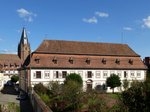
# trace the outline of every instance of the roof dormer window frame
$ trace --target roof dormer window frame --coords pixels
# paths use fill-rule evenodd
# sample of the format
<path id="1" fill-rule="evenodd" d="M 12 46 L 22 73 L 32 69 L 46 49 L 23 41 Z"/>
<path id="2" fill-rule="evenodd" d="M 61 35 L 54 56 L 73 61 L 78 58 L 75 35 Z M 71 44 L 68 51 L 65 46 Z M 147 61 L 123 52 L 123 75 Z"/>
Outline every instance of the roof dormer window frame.
<path id="1" fill-rule="evenodd" d="M 56 57 L 54 57 L 52 61 L 54 64 L 57 64 L 58 61 Z"/>
<path id="2" fill-rule="evenodd" d="M 86 61 L 87 64 L 90 64 L 91 62 L 90 58 L 87 58 Z"/>
<path id="3" fill-rule="evenodd" d="M 40 58 L 38 56 L 34 59 L 37 65 L 38 64 L 40 63 Z"/>
<path id="4" fill-rule="evenodd" d="M 103 65 L 104 64 L 106 64 L 106 59 L 104 57 L 102 60 Z"/>
<path id="5" fill-rule="evenodd" d="M 133 64 L 133 59 L 129 59 L 128 63 L 129 62 L 132 66 Z"/>
<path id="6" fill-rule="evenodd" d="M 116 59 L 115 62 L 116 64 L 120 64 L 120 59 Z"/>
<path id="7" fill-rule="evenodd" d="M 70 57 L 69 60 L 70 64 L 73 64 L 74 61 L 72 57 Z"/>

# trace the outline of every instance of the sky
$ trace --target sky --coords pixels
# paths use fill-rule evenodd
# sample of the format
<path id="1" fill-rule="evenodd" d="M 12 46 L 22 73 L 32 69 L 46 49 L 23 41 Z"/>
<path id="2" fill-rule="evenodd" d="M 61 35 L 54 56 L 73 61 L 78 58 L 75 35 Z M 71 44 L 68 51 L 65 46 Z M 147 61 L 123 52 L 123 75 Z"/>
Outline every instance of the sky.
<path id="1" fill-rule="evenodd" d="M 41 43 L 44 39 L 55 40 L 65 40 L 82 41 L 95 42 L 114 43 L 118 43 L 127 44 L 138 54 L 143 58 L 149 56 L 150 56 L 150 0 L 0 0 L 0 53 L 16 53 L 18 44 L 20 40 L 22 29 L 24 27 L 26 28 L 28 37 L 31 47 L 32 51 L 36 50 Z"/>

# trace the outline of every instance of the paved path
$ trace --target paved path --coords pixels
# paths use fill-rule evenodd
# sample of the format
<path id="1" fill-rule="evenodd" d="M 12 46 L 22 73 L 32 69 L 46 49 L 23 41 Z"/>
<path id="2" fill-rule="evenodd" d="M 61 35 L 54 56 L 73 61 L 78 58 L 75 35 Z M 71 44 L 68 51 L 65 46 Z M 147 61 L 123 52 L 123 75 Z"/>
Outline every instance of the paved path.
<path id="1" fill-rule="evenodd" d="M 5 86 L 3 90 L 1 90 L 0 95 L 0 104 L 6 104 L 10 102 L 13 102 L 19 105 L 20 107 L 20 111 L 23 112 L 34 112 L 32 108 L 32 106 L 30 102 L 30 99 L 28 98 L 24 100 L 19 100 L 15 99 L 18 97 L 18 94 L 15 90 L 13 86 Z"/>
<path id="2" fill-rule="evenodd" d="M 17 95 L 4 94 L 0 93 L 0 104 L 6 104 L 10 102 L 13 102 L 19 105 L 20 102 L 18 101 L 20 100 L 16 100 L 17 96 Z"/>

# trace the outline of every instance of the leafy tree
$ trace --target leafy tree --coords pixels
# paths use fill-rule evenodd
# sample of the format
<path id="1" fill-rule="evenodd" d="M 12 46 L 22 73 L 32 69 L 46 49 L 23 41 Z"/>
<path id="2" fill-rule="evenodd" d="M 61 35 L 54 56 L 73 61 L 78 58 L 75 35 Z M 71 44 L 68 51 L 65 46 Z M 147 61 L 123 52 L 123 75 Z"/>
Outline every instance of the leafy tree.
<path id="1" fill-rule="evenodd" d="M 83 81 L 80 75 L 75 73 L 70 73 L 72 74 L 69 74 L 66 78 L 64 82 L 64 84 L 65 84 L 69 83 L 67 82 L 71 80 L 77 82 L 82 88 L 83 82 Z"/>
<path id="2" fill-rule="evenodd" d="M 126 90 L 129 88 L 129 82 L 126 78 L 124 81 L 123 79 L 123 85 L 122 85 L 125 91 Z"/>
<path id="3" fill-rule="evenodd" d="M 111 88 L 113 93 L 114 93 L 114 89 L 115 87 L 119 87 L 121 84 L 120 77 L 118 75 L 114 74 L 111 75 L 111 76 L 107 78 L 106 82 L 107 86 Z"/>
<path id="4" fill-rule="evenodd" d="M 18 81 L 19 81 L 19 76 L 15 75 L 14 74 L 11 78 L 11 81 L 15 83 Z"/>

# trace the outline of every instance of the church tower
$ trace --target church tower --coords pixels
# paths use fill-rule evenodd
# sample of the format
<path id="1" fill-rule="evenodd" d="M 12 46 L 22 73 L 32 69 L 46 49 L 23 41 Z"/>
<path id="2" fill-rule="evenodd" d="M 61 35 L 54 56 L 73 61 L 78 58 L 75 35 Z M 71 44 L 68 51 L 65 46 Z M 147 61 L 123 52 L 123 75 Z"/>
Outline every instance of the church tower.
<path id="1" fill-rule="evenodd" d="M 25 28 L 23 28 L 21 37 L 20 42 L 18 45 L 18 55 L 21 60 L 22 64 L 23 64 L 27 57 L 30 53 L 30 45 L 28 41 L 27 34 Z"/>

